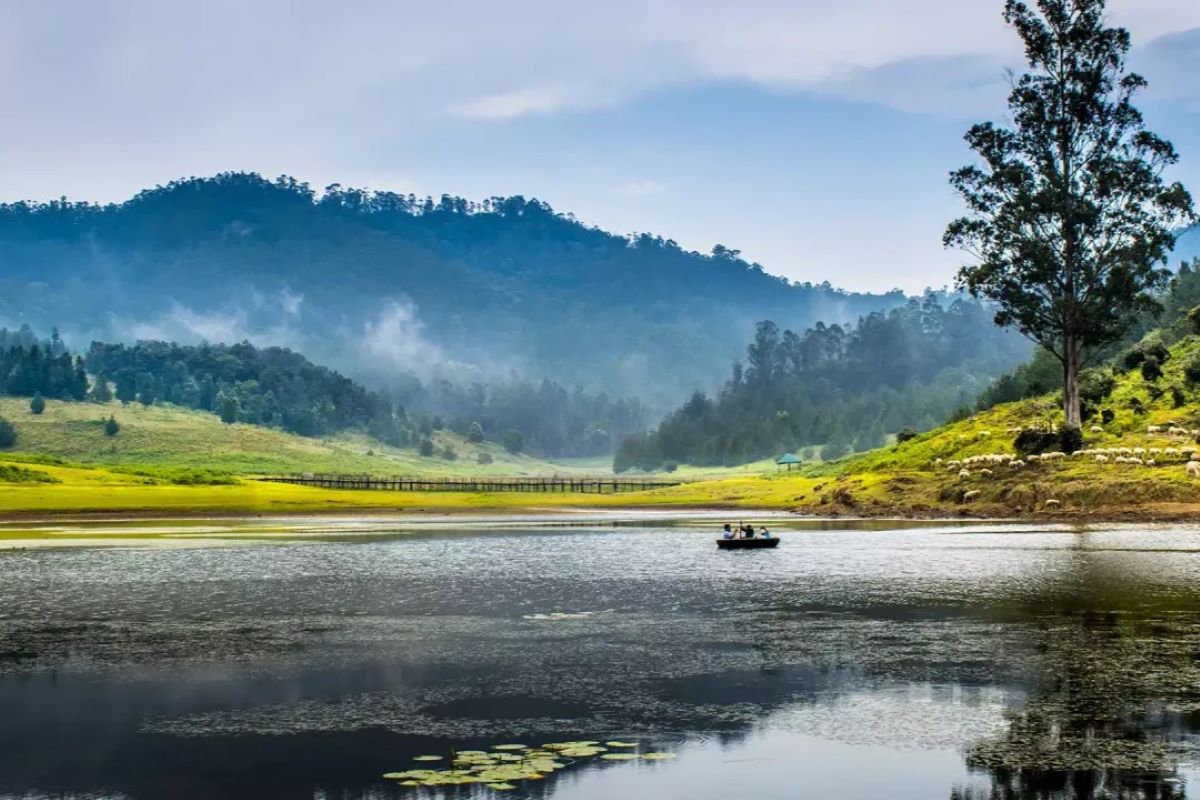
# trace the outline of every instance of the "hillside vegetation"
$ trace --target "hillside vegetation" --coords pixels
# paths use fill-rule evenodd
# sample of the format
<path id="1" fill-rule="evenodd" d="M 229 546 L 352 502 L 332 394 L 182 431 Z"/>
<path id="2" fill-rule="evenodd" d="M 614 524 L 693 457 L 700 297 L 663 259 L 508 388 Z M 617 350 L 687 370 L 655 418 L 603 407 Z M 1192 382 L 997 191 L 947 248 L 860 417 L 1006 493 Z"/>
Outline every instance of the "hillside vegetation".
<path id="1" fill-rule="evenodd" d="M 167 405 L 105 404 L 47 400 L 43 414 L 31 414 L 29 399 L 0 397 L 0 416 L 11 421 L 17 431 L 17 443 L 4 458 L 9 459 L 47 457 L 73 463 L 169 475 L 191 469 L 213 474 L 238 476 L 309 471 L 384 474 L 482 474 L 533 475 L 569 471 L 565 467 L 510 453 L 492 443 L 473 443 L 445 430 L 432 432 L 438 454 L 450 449 L 456 458 L 422 458 L 411 450 L 395 448 L 362 434 L 344 434 L 318 439 L 248 424 L 225 424 L 210 414 Z M 111 414 L 121 427 L 114 437 L 105 434 L 105 422 Z"/>
<path id="2" fill-rule="evenodd" d="M 825 285 L 795 284 L 742 259 L 737 251 L 720 245 L 707 255 L 688 251 L 669 239 L 649 235 L 623 236 L 589 227 L 539 201 L 514 196 L 476 202 L 445 196 L 439 200 L 331 186 L 321 193 L 289 177 L 271 181 L 254 174 L 229 173 L 156 186 L 120 204 L 18 202 L 0 205 L 0 324 L 27 322 L 43 330 L 59 324 L 69 340 L 214 339 L 284 342 L 318 362 L 349 374 L 384 381 L 400 370 L 450 362 L 474 365 L 487 381 L 514 371 L 535 381 L 547 376 L 562 384 L 665 403 L 679 402 L 691 389 L 717 381 L 756 322 L 767 317 L 801 329 L 818 321 L 845 322 L 904 301 L 902 293 L 852 294 Z"/>

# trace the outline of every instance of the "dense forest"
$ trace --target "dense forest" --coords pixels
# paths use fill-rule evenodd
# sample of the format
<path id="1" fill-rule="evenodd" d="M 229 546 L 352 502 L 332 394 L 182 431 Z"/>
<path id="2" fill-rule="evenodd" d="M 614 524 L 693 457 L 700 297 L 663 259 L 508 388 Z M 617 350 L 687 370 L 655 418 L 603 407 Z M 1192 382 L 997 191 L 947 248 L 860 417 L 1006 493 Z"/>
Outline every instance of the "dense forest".
<path id="1" fill-rule="evenodd" d="M 520 197 L 494 198 L 477 203 L 449 196 L 436 199 L 331 186 L 321 192 L 288 177 L 271 181 L 254 174 L 232 173 L 178 181 L 148 190 L 121 204 L 19 202 L 0 205 L 0 324 L 64 325 L 64 334 L 74 341 L 240 341 L 285 345 L 374 386 L 407 369 L 424 380 L 436 363 L 472 364 L 488 380 L 505 380 L 512 370 L 537 382 L 544 376 L 564 385 L 641 398 L 657 409 L 680 402 L 693 387 L 715 385 L 761 318 L 787 320 L 789 324 L 840 323 L 903 303 L 903 294 L 851 294 L 823 285 L 790 283 L 741 258 L 737 251 L 718 245 L 708 255 L 688 251 L 669 239 L 643 234 L 622 237 L 585 225 L 541 202 Z M 836 266 L 813 265 L 826 274 Z"/>
<path id="2" fill-rule="evenodd" d="M 185 345 L 147 340 L 131 345 L 92 342 L 85 355 L 72 356 L 56 330 L 49 339 L 40 339 L 28 325 L 14 332 L 0 327 L 0 394 L 83 401 L 170 404 L 218 414 L 223 420 L 275 427 L 305 436 L 322 436 L 350 430 L 363 431 L 389 444 L 432 452 L 428 440 L 432 430 L 446 427 L 477 441 L 492 440 L 512 450 L 550 457 L 579 457 L 608 455 L 617 440 L 645 428 L 647 414 L 638 401 L 567 389 L 547 379 L 534 384 L 514 376 L 503 382 L 460 385 L 443 380 L 430 387 L 420 383 L 408 384 L 398 398 L 373 391 L 286 348 L 258 348 L 249 343 Z"/>
<path id="3" fill-rule="evenodd" d="M 1120 368 L 1127 360 L 1140 366 L 1144 361 L 1139 343 L 1149 335 L 1151 347 L 1156 341 L 1164 348 L 1193 332 L 1188 314 L 1200 305 L 1200 255 L 1188 261 L 1181 262 L 1167 289 L 1158 300 L 1160 308 L 1140 315 L 1128 333 L 1117 342 L 1088 354 L 1086 365 L 1092 367 L 1081 382 L 1086 391 L 1089 385 L 1104 381 L 1103 374 L 1115 365 Z M 1038 349 L 1030 361 L 999 377 L 982 393 L 976 405 L 977 410 L 985 410 L 999 404 L 1036 396 L 1063 389 L 1062 364 L 1047 351 Z"/>
<path id="4" fill-rule="evenodd" d="M 798 334 L 767 321 L 760 322 L 743 362 L 735 363 L 731 376 L 714 398 L 699 391 L 663 420 L 655 432 L 625 438 L 615 456 L 614 469 L 656 469 L 670 464 L 729 465 L 748 462 L 806 446 L 822 445 L 822 457 L 830 458 L 883 445 L 888 435 L 907 428 L 922 429 L 940 424 L 958 408 L 973 405 L 980 391 L 996 376 L 1027 358 L 1031 348 L 1021 337 L 995 327 L 991 310 L 980 303 L 957 298 L 945 306 L 933 293 L 891 311 L 868 314 L 852 326 L 818 324 Z"/>

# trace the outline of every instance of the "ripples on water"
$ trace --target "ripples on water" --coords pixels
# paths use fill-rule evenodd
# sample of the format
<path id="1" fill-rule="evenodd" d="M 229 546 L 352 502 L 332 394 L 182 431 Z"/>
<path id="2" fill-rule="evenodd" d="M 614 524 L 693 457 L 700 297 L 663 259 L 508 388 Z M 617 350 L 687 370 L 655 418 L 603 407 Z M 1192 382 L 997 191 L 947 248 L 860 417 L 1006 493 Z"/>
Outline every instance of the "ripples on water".
<path id="1" fill-rule="evenodd" d="M 866 530 L 852 522 L 786 531 L 777 551 L 722 553 L 692 523 L 657 527 L 442 531 L 347 543 L 279 543 L 252 547 L 14 552 L 0 555 L 0 797 L 436 797 L 381 781 L 381 772 L 410 768 L 412 755 L 516 739 L 533 743 L 571 738 L 631 738 L 680 755 L 672 762 L 589 765 L 507 794 L 570 800 L 601 798 L 866 798 L 1183 797 L 1192 766 L 1200 700 L 1200 535 L 1185 528 L 1049 530 L 1014 525 Z M 583 618 L 537 619 L 554 612 L 587 613 Z"/>

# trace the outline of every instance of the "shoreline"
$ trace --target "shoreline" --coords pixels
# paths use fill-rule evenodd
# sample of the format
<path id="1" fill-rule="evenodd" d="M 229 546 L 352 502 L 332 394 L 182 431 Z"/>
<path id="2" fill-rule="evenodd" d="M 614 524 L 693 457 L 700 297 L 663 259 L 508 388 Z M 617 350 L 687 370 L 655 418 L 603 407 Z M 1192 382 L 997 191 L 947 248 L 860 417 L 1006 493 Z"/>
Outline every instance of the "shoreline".
<path id="1" fill-rule="evenodd" d="M 986 509 L 887 509 L 790 510 L 706 507 L 609 507 L 462 509 L 347 510 L 279 512 L 173 512 L 168 509 L 49 514 L 43 511 L 0 515 L 0 552 L 83 547 L 194 547 L 281 543 L 311 543 L 362 540 L 426 533 L 451 533 L 455 527 L 470 526 L 474 529 L 603 527 L 609 525 L 695 522 L 703 526 L 742 519 L 847 527 L 895 522 L 897 531 L 909 526 L 1033 524 L 1051 526 L 1085 526 L 1115 524 L 1178 524 L 1200 520 L 1200 507 L 1187 504 L 1164 504 L 1142 508 L 1068 512 L 986 513 Z"/>

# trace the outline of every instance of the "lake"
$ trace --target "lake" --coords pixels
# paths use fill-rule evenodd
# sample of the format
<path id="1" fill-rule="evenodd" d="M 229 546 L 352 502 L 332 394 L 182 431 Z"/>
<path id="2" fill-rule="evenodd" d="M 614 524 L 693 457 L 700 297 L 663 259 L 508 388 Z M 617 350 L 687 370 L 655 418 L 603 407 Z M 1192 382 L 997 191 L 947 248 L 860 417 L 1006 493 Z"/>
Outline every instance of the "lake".
<path id="1" fill-rule="evenodd" d="M 0 798 L 258 798 L 527 797 L 581 800 L 624 798 L 1183 798 L 1200 766 L 1200 528 L 786 522 L 776 551 L 718 552 L 706 522 L 653 520 L 632 524 L 471 526 L 219 547 L 24 550 L 0 553 Z M 449 768 L 447 761 L 413 762 L 415 756 L 582 741 L 631 743 L 604 753 L 667 754 L 653 758 L 558 757 L 561 769 L 513 788 L 403 786 L 383 773 Z"/>

